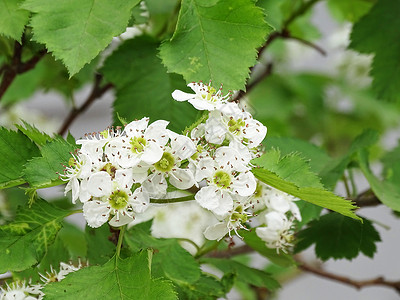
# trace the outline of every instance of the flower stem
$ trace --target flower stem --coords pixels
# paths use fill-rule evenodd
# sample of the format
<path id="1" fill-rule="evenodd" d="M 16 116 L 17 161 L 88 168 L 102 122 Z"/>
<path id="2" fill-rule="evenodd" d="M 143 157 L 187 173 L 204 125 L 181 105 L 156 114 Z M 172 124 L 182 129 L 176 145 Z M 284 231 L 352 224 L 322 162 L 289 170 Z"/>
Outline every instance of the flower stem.
<path id="1" fill-rule="evenodd" d="M 126 225 L 125 225 L 121 227 L 118 239 L 116 254 L 119 258 L 120 255 L 120 251 L 122 246 L 123 237 L 126 229 Z"/>
<path id="2" fill-rule="evenodd" d="M 185 238 L 176 238 L 180 241 L 182 241 L 187 242 L 194 246 L 196 249 L 198 253 L 200 251 L 200 247 L 193 241 L 189 239 Z"/>
<path id="3" fill-rule="evenodd" d="M 195 256 L 193 257 L 198 258 L 199 258 L 204 255 L 216 249 L 218 246 L 220 242 L 216 241 L 214 241 L 211 245 L 204 247 L 204 246 L 198 250 Z"/>
<path id="4" fill-rule="evenodd" d="M 187 201 L 194 200 L 194 195 L 190 195 L 186 196 L 177 198 L 167 199 L 150 199 L 150 203 L 157 204 L 163 204 L 174 203 L 183 202 Z"/>

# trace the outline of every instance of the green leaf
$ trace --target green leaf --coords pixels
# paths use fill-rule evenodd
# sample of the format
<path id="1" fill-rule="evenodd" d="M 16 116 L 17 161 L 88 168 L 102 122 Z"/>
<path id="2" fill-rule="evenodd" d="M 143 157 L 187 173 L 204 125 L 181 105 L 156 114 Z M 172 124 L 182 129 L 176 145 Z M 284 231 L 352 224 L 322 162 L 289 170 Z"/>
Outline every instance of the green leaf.
<path id="1" fill-rule="evenodd" d="M 157 56 L 157 51 L 158 43 L 147 37 L 141 37 L 127 41 L 114 52 L 106 61 L 102 70 L 105 77 L 116 86 L 117 94 L 117 98 L 114 104 L 114 121 L 118 120 L 117 113 L 121 117 L 128 120 L 139 119 L 143 117 L 150 117 L 152 123 L 160 118 L 171 122 L 169 128 L 175 131 L 181 131 L 195 119 L 197 112 L 189 103 L 185 103 L 174 101 L 171 95 L 175 89 L 186 90 L 187 88 L 185 83 L 181 77 L 175 74 L 167 74 L 166 68 L 162 65 L 160 60 Z"/>
<path id="2" fill-rule="evenodd" d="M 349 217 L 359 220 L 361 220 L 353 211 L 356 207 L 352 203 L 352 202 L 336 195 L 329 191 L 320 188 L 306 187 L 298 187 L 292 183 L 286 181 L 280 178 L 279 176 L 272 172 L 261 168 L 253 168 L 252 171 L 256 178 L 273 187 L 280 190 L 297 197 L 303 200 L 328 209 L 332 210 Z"/>
<path id="3" fill-rule="evenodd" d="M 272 172 L 276 174 L 281 178 L 286 181 L 293 183 L 299 187 L 307 187 L 324 188 L 320 181 L 320 178 L 313 172 L 310 169 L 309 163 L 302 157 L 297 153 L 291 153 L 284 156 L 280 158 L 280 151 L 278 150 L 272 149 L 260 157 L 253 160 L 252 163 Z"/>
<path id="4" fill-rule="evenodd" d="M 39 156 L 40 153 L 37 147 L 30 139 L 20 132 L 10 131 L 2 127 L 0 130 L 0 166 L 1 164 L 0 173 L 0 188 L 7 188 L 21 184 L 25 182 L 22 172 L 24 166 L 28 160 L 35 156 Z"/>
<path id="5" fill-rule="evenodd" d="M 33 12 L 31 23 L 34 32 L 33 39 L 38 42 L 45 44 L 47 48 L 57 59 L 61 59 L 67 68 L 71 76 L 77 73 L 84 65 L 88 63 L 94 58 L 111 42 L 112 38 L 124 32 L 131 16 L 131 9 L 140 1 L 136 0 L 116 0 L 111 2 L 106 0 L 88 0 L 84 1 L 74 0 L 56 0 L 52 1 L 40 0 L 26 0 L 22 7 Z"/>
<path id="6" fill-rule="evenodd" d="M 295 252 L 299 252 L 307 248 L 311 245 L 315 243 L 315 254 L 324 261 L 330 258 L 338 259 L 345 258 L 350 260 L 358 256 L 360 252 L 372 258 L 376 250 L 376 242 L 380 241 L 379 233 L 374 228 L 369 220 L 363 219 L 363 222 L 359 222 L 336 213 L 331 213 L 323 216 L 318 220 L 312 221 L 306 229 L 298 233 L 298 242 L 295 246 Z"/>
<path id="7" fill-rule="evenodd" d="M 182 286 L 177 286 L 177 290 L 179 294 L 179 299 L 196 300 L 200 299 L 205 300 L 212 300 L 224 297 L 226 293 L 224 285 L 216 278 L 212 276 L 202 273 L 201 278 L 192 285 Z"/>
<path id="8" fill-rule="evenodd" d="M 223 0 L 216 1 L 200 0 L 183 0 L 181 7 L 176 30 L 171 40 L 164 43 L 160 49 L 160 56 L 170 72 L 181 73 L 187 82 L 203 80 L 207 83 L 210 79 L 217 85 L 223 83 L 227 89 L 243 89 L 249 74 L 249 68 L 256 63 L 257 48 L 261 46 L 271 29 L 265 22 L 262 11 L 250 0 L 239 0 L 235 1 Z"/>
<path id="9" fill-rule="evenodd" d="M 115 245 L 110 241 L 108 237 L 111 236 L 109 224 L 105 224 L 99 228 L 94 229 L 86 226 L 85 231 L 85 237 L 87 245 L 87 257 L 91 265 L 97 265 L 106 263 L 113 255 L 115 251 Z"/>
<path id="10" fill-rule="evenodd" d="M 24 178 L 32 187 L 38 188 L 42 188 L 61 184 L 64 182 L 59 179 L 59 173 L 62 174 L 64 169 L 64 165 L 68 165 L 68 162 L 71 157 L 70 153 L 74 151 L 76 147 L 59 137 L 44 145 L 41 149 L 42 157 L 34 158 L 25 165 Z"/>
<path id="11" fill-rule="evenodd" d="M 157 268 L 162 270 L 164 275 L 168 278 L 179 284 L 192 284 L 198 280 L 201 274 L 199 265 L 190 253 L 181 247 L 176 239 L 157 239 L 151 236 L 147 231 L 147 224 L 140 224 L 131 228 L 126 232 L 125 239 L 130 248 L 134 251 L 142 249 L 151 248 L 156 250 L 153 263 Z"/>
<path id="12" fill-rule="evenodd" d="M 84 268 L 76 272 L 69 274 L 63 281 L 47 284 L 43 290 L 47 299 L 82 299 L 95 300 L 102 299 L 106 296 L 109 300 L 124 299 L 146 300 L 155 299 L 177 299 L 176 295 L 171 283 L 165 280 L 151 278 L 151 268 L 152 252 L 149 250 L 145 250 L 131 256 L 126 259 L 121 259 L 116 255 L 105 264 L 101 266 L 93 266 Z"/>
<path id="13" fill-rule="evenodd" d="M 378 133 L 374 130 L 366 130 L 355 138 L 346 154 L 342 157 L 336 160 L 332 160 L 320 174 L 323 180 L 324 185 L 328 187 L 326 188 L 333 189 L 337 182 L 343 175 L 345 170 L 348 166 L 356 157 L 358 151 L 362 149 L 370 147 L 378 141 Z"/>
<path id="14" fill-rule="evenodd" d="M 225 273 L 230 272 L 237 273 L 237 280 L 241 282 L 245 282 L 252 285 L 259 287 L 264 287 L 271 291 L 277 290 L 281 285 L 269 274 L 261 270 L 249 267 L 239 262 L 227 259 L 209 258 L 202 258 L 200 263 L 204 263 L 213 265 Z"/>
<path id="15" fill-rule="evenodd" d="M 51 141 L 53 139 L 48 135 L 40 131 L 33 125 L 28 124 L 27 122 L 23 121 L 24 126 L 16 124 L 15 126 L 28 137 L 39 146 L 42 146 Z"/>
<path id="16" fill-rule="evenodd" d="M 8 36 L 20 42 L 25 25 L 28 21 L 30 15 L 28 11 L 23 9 L 19 5 L 24 1 L 14 0 L 0 0 L 0 34 L 3 35 Z"/>
<path id="17" fill-rule="evenodd" d="M 282 156 L 288 155 L 293 152 L 297 153 L 307 161 L 311 171 L 319 174 L 324 168 L 331 160 L 324 150 L 313 144 L 307 141 L 295 138 L 287 137 L 267 137 L 263 143 L 266 148 L 266 150 L 274 148 L 279 150 Z"/>
<path id="18" fill-rule="evenodd" d="M 255 231 L 241 231 L 240 234 L 244 239 L 244 242 L 253 249 L 259 253 L 264 256 L 273 263 L 283 267 L 287 267 L 291 266 L 296 263 L 293 258 L 288 254 L 282 253 L 277 253 L 276 249 L 272 249 L 267 247 L 264 241 L 263 241 L 257 236 Z"/>
<path id="19" fill-rule="evenodd" d="M 400 187 L 398 183 L 398 177 L 396 182 L 388 181 L 390 180 L 381 181 L 374 176 L 370 170 L 368 164 L 368 152 L 365 150 L 360 151 L 358 155 L 360 167 L 364 175 L 368 181 L 370 185 L 372 190 L 380 201 L 387 206 L 392 209 L 396 211 L 400 211 Z"/>
<path id="20" fill-rule="evenodd" d="M 64 217 L 68 216 L 70 212 L 55 207 L 44 200 L 38 199 L 31 208 L 25 207 L 18 212 L 14 222 L 0 226 L 0 272 L 3 273 L 9 270 L 14 271 L 21 271 L 39 262 L 48 251 L 49 246 L 52 244 L 58 232 L 62 226 L 61 222 Z"/>
<path id="21" fill-rule="evenodd" d="M 380 0 L 373 6 L 369 12 L 356 23 L 354 25 L 351 35 L 351 40 L 350 47 L 363 53 L 375 53 L 373 61 L 371 73 L 373 80 L 373 87 L 377 93 L 379 98 L 390 100 L 400 100 L 400 61 L 398 57 L 400 50 L 400 18 L 398 18 L 400 11 L 400 0 Z"/>

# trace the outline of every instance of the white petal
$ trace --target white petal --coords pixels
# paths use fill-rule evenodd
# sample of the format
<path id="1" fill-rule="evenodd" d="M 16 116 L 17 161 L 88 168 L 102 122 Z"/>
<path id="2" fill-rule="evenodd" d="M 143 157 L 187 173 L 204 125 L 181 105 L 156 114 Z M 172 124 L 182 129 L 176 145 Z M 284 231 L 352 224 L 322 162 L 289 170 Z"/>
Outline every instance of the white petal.
<path id="1" fill-rule="evenodd" d="M 221 144 L 225 139 L 225 135 L 226 137 L 227 130 L 223 124 L 220 120 L 220 116 L 216 117 L 211 114 L 210 115 L 209 119 L 207 119 L 205 126 L 205 137 L 208 142 L 216 144 Z"/>
<path id="2" fill-rule="evenodd" d="M 211 111 L 215 109 L 216 107 L 216 105 L 205 100 L 204 100 L 197 98 L 192 98 L 194 99 L 189 99 L 189 101 L 188 102 L 192 104 L 196 109 L 201 110 L 206 110 Z"/>
<path id="3" fill-rule="evenodd" d="M 227 116 L 231 116 L 235 119 L 243 119 L 243 112 L 240 108 L 237 103 L 231 102 L 229 102 L 218 107 L 220 112 Z"/>
<path id="4" fill-rule="evenodd" d="M 150 119 L 145 117 L 140 120 L 133 121 L 126 125 L 124 131 L 127 135 L 128 137 L 132 137 L 140 135 L 142 135 L 142 133 L 147 127 L 149 120 Z"/>
<path id="5" fill-rule="evenodd" d="M 172 94 L 172 97 L 177 101 L 186 101 L 193 98 L 196 95 L 192 94 L 186 93 L 179 90 L 175 90 Z"/>
<path id="6" fill-rule="evenodd" d="M 247 124 L 245 131 L 246 135 L 246 137 L 249 141 L 249 145 L 248 145 L 250 148 L 257 147 L 264 139 L 267 133 L 267 127 L 263 125 L 263 124 L 256 120 L 251 119 Z"/>
<path id="7" fill-rule="evenodd" d="M 212 175 L 215 171 L 214 167 L 218 167 L 217 166 L 215 162 L 212 158 L 208 157 L 204 158 L 202 158 L 197 165 L 196 173 L 195 176 L 195 180 L 199 183 L 202 179 L 211 177 Z"/>
<path id="8" fill-rule="evenodd" d="M 119 169 L 121 170 L 116 170 L 115 175 L 115 181 L 118 182 L 119 186 L 126 189 L 130 189 L 133 183 L 133 176 L 132 169 Z"/>
<path id="9" fill-rule="evenodd" d="M 219 199 L 217 195 L 216 188 L 213 186 L 202 187 L 197 193 L 196 192 L 195 199 L 199 204 L 202 207 L 212 211 L 218 207 L 219 205 Z"/>
<path id="10" fill-rule="evenodd" d="M 278 231 L 270 229 L 271 228 L 265 227 L 260 227 L 256 228 L 256 233 L 260 238 L 261 239 L 266 242 L 271 243 L 278 241 L 280 239 L 280 235 Z"/>
<path id="11" fill-rule="evenodd" d="M 169 180 L 171 184 L 178 188 L 184 190 L 184 189 L 188 189 L 194 185 L 196 184 L 193 174 L 189 169 L 183 169 L 177 168 L 174 172 L 174 170 L 170 172 Z"/>
<path id="12" fill-rule="evenodd" d="M 302 219 L 302 217 L 299 209 L 297 205 L 293 202 L 291 202 L 290 205 L 290 210 L 295 218 L 299 221 L 303 220 Z"/>
<path id="13" fill-rule="evenodd" d="M 240 173 L 233 181 L 231 188 L 236 194 L 236 192 L 241 196 L 248 196 L 252 195 L 255 191 L 256 187 L 256 181 L 254 175 L 250 172 L 246 172 L 244 173 Z"/>
<path id="14" fill-rule="evenodd" d="M 153 140 L 160 145 L 164 146 L 168 141 L 169 139 L 166 132 L 168 132 L 166 128 L 169 123 L 168 121 L 162 120 L 158 120 L 149 125 L 145 132 L 144 136 L 146 140 Z"/>
<path id="15" fill-rule="evenodd" d="M 88 182 L 88 187 L 87 189 L 90 194 L 95 197 L 99 197 L 106 196 L 110 195 L 112 191 L 112 181 L 111 177 L 108 173 L 104 171 L 100 171 L 100 172 L 95 173 L 90 176 Z"/>
<path id="16" fill-rule="evenodd" d="M 286 226 L 286 224 L 288 221 L 285 215 L 281 213 L 273 211 L 272 212 L 268 212 L 265 216 L 266 223 L 269 229 L 278 231 L 284 229 Z"/>
<path id="17" fill-rule="evenodd" d="M 233 209 L 233 200 L 229 192 L 225 190 L 223 190 L 218 193 L 220 198 L 219 199 L 219 206 L 213 210 L 214 214 L 215 214 L 221 218 L 226 217 Z"/>
<path id="18" fill-rule="evenodd" d="M 115 227 L 119 227 L 127 224 L 133 221 L 134 220 L 132 216 L 120 214 L 118 220 L 116 215 L 108 222 L 111 226 Z"/>
<path id="19" fill-rule="evenodd" d="M 142 213 L 149 207 L 150 201 L 148 192 L 143 188 L 141 187 L 135 190 L 132 196 L 129 201 L 129 203 L 132 207 L 135 212 L 138 213 Z"/>
<path id="20" fill-rule="evenodd" d="M 145 149 L 144 152 L 141 157 L 141 161 L 145 162 L 145 163 L 150 165 L 155 163 L 159 161 L 162 157 L 163 153 L 163 147 L 157 143 L 150 141 L 148 141 Z"/>
<path id="21" fill-rule="evenodd" d="M 158 199 L 164 197 L 168 186 L 163 173 L 156 173 L 151 175 L 150 175 L 147 179 L 143 181 L 142 185 L 144 189 L 148 192 L 150 197 Z"/>
<path id="22" fill-rule="evenodd" d="M 99 227 L 105 223 L 108 219 L 110 212 L 110 208 L 106 202 L 96 201 L 89 201 L 84 203 L 83 208 L 83 214 L 87 222 L 90 227 L 95 228 Z"/>
<path id="23" fill-rule="evenodd" d="M 138 172 L 139 170 L 137 169 L 135 169 L 132 173 L 133 182 L 136 183 L 142 183 L 148 176 L 148 174 L 147 169 L 141 170 L 143 172 Z"/>
<path id="24" fill-rule="evenodd" d="M 89 200 L 90 200 L 92 196 L 89 194 L 87 189 L 88 185 L 88 180 L 82 180 L 80 183 L 80 185 L 79 198 L 82 203 L 84 203 Z"/>
<path id="25" fill-rule="evenodd" d="M 218 223 L 208 227 L 204 232 L 204 236 L 209 240 L 218 240 L 218 241 L 224 237 L 229 231 L 228 226 L 227 228 L 227 223 L 223 222 L 219 222 L 221 223 Z"/>
<path id="26" fill-rule="evenodd" d="M 191 139 L 187 137 L 182 135 L 178 135 L 178 136 L 171 140 L 171 144 L 172 152 L 175 156 L 182 160 L 186 159 L 192 156 L 196 151 L 196 147 L 195 145 Z"/>

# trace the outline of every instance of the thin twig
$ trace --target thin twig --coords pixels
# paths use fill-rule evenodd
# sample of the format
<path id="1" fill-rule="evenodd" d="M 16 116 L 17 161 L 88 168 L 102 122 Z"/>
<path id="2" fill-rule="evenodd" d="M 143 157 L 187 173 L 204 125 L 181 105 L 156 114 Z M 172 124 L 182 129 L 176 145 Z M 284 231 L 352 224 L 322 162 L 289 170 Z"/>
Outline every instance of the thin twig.
<path id="1" fill-rule="evenodd" d="M 101 84 L 102 77 L 100 74 L 96 74 L 93 88 L 90 94 L 82 106 L 78 108 L 74 107 L 70 112 L 60 129 L 59 132 L 60 135 L 64 135 L 70 126 L 77 117 L 88 109 L 91 105 L 96 99 L 101 97 L 106 91 L 107 91 L 114 86 L 110 83 L 107 84 L 102 87 L 100 87 L 100 82 Z"/>
<path id="2" fill-rule="evenodd" d="M 326 51 L 319 46 L 313 43 L 308 41 L 301 38 L 290 35 L 287 38 L 295 40 L 301 43 L 314 49 L 320 53 L 321 55 L 325 56 L 327 55 Z"/>
<path id="3" fill-rule="evenodd" d="M 388 287 L 393 288 L 400 294 L 400 281 L 390 281 L 386 280 L 382 277 L 379 277 L 367 280 L 354 280 L 350 278 L 344 276 L 333 274 L 323 270 L 324 269 L 314 267 L 307 264 L 299 261 L 300 263 L 299 268 L 304 271 L 320 276 L 325 278 L 343 283 L 354 287 L 360 289 L 365 287 L 370 286 L 380 285 Z"/>
<path id="4" fill-rule="evenodd" d="M 33 69 L 40 60 L 47 52 L 45 49 L 39 52 L 29 60 L 26 62 L 22 62 L 21 58 L 22 56 L 22 46 L 19 42 L 15 42 L 14 47 L 14 52 L 13 57 L 10 64 L 3 65 L 0 69 L 0 74 L 4 72 L 0 85 L 0 100 L 6 92 L 18 74 L 21 74 Z"/>

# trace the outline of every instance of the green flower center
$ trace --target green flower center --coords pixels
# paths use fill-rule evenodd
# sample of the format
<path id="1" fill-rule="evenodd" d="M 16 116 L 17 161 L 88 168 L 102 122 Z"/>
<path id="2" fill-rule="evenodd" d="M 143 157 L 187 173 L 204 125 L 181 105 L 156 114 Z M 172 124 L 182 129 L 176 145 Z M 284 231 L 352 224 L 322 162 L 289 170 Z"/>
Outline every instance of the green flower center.
<path id="1" fill-rule="evenodd" d="M 200 145 L 197 146 L 197 150 L 191 157 L 191 159 L 196 160 L 199 156 L 199 154 L 205 149 Z"/>
<path id="2" fill-rule="evenodd" d="M 128 203 L 128 196 L 126 192 L 122 191 L 117 191 L 112 193 L 109 199 L 109 202 L 113 208 L 119 210 L 125 208 Z"/>
<path id="3" fill-rule="evenodd" d="M 72 157 L 71 157 L 68 162 L 68 166 L 71 167 L 75 166 L 76 164 L 76 162 L 74 158 Z"/>
<path id="4" fill-rule="evenodd" d="M 262 197 L 262 193 L 263 187 L 261 184 L 257 183 L 256 189 L 254 193 L 254 197 L 256 198 L 260 198 Z"/>
<path id="5" fill-rule="evenodd" d="M 131 151 L 134 153 L 138 154 L 142 152 L 143 152 L 144 148 L 146 145 L 146 140 L 142 137 L 133 137 L 135 138 L 131 138 L 130 142 L 131 146 Z"/>
<path id="6" fill-rule="evenodd" d="M 213 180 L 216 185 L 221 188 L 226 188 L 230 186 L 231 182 L 231 177 L 227 172 L 220 170 L 214 174 L 214 176 Z"/>
<path id="7" fill-rule="evenodd" d="M 208 87 L 208 89 L 207 94 L 202 94 L 202 97 L 203 99 L 208 101 L 209 102 L 216 102 L 216 98 L 215 100 L 214 96 L 216 92 L 216 89 L 212 87 Z"/>
<path id="8" fill-rule="evenodd" d="M 175 163 L 175 160 L 172 154 L 167 152 L 164 152 L 162 158 L 157 162 L 154 165 L 157 171 L 166 172 L 171 171 Z"/>
<path id="9" fill-rule="evenodd" d="M 103 171 L 107 172 L 113 179 L 115 176 L 116 168 L 110 163 L 108 163 L 103 166 L 103 168 L 99 171 Z"/>
<path id="10" fill-rule="evenodd" d="M 229 131 L 234 134 L 238 134 L 242 127 L 244 127 L 246 125 L 244 121 L 240 119 L 236 120 L 232 119 L 230 119 L 228 123 Z"/>
<path id="11" fill-rule="evenodd" d="M 232 215 L 231 219 L 234 220 L 240 220 L 242 223 L 247 221 L 248 217 L 246 214 L 243 214 L 243 208 L 240 204 L 235 210 L 233 214 Z"/>

